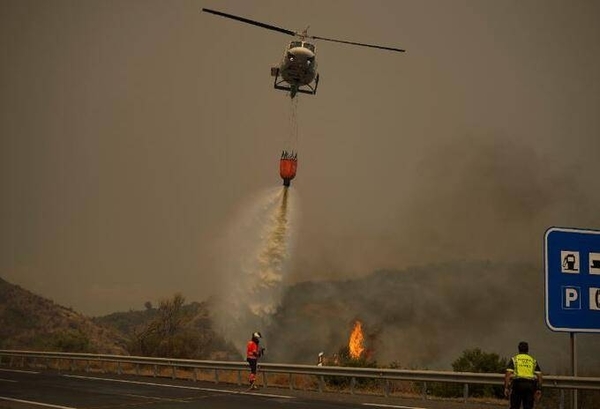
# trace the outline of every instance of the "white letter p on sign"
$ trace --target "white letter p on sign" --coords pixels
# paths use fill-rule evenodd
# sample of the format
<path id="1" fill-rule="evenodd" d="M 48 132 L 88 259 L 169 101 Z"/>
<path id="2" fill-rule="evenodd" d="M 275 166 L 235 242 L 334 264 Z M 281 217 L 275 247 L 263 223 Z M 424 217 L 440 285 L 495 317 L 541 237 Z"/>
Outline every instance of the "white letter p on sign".
<path id="1" fill-rule="evenodd" d="M 580 309 L 580 305 L 579 294 L 578 288 L 574 287 L 563 287 L 563 309 Z"/>

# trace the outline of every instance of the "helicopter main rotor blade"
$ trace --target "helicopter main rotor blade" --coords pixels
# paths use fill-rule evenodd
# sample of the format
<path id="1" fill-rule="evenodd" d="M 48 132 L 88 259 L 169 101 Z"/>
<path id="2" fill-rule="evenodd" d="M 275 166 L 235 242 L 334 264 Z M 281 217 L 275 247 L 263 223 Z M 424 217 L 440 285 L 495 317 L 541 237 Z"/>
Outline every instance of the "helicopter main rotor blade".
<path id="1" fill-rule="evenodd" d="M 278 32 L 292 36 L 296 36 L 296 33 L 290 30 L 267 24 L 241 17 L 214 10 L 203 8 L 202 11 L 242 22 Z"/>
<path id="2" fill-rule="evenodd" d="M 377 45 L 362 43 L 348 41 L 328 38 L 316 36 L 310 36 L 310 38 L 327 41 L 347 44 L 366 47 L 379 49 L 398 52 L 406 52 L 404 51 L 406 50 L 397 48 Z"/>

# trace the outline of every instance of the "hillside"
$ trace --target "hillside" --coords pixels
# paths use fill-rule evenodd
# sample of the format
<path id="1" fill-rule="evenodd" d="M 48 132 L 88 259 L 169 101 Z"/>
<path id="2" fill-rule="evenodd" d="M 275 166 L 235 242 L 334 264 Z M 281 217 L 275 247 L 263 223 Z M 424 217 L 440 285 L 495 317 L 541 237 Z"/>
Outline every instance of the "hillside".
<path id="1" fill-rule="evenodd" d="M 0 338 L 0 349 L 25 349 L 101 353 L 126 354 L 126 340 L 119 332 L 95 322 L 90 318 L 64 307 L 0 278 Z"/>
<path id="2" fill-rule="evenodd" d="M 467 349 L 477 348 L 506 357 L 514 355 L 518 341 L 527 340 L 545 373 L 565 375 L 570 372 L 570 334 L 551 332 L 544 323 L 544 274 L 532 265 L 482 262 L 455 262 L 400 270 L 378 271 L 357 280 L 305 282 L 286 287 L 278 311 L 258 328 L 264 335 L 263 345 L 267 347 L 266 362 L 314 363 L 320 350 L 330 357 L 347 345 L 354 321 L 359 320 L 363 323 L 366 347 L 370 356 L 380 364 L 406 368 L 449 370 L 452 362 Z M 194 302 L 185 304 L 183 299 L 162 300 L 157 308 L 147 305 L 144 311 L 117 312 L 103 317 L 88 318 L 0 279 L 0 348 L 17 348 L 125 353 L 152 356 L 172 356 L 200 359 L 239 360 L 240 356 L 231 343 L 222 337 L 211 318 L 215 308 L 211 302 Z M 596 334 L 577 334 L 580 376 L 600 376 L 600 347 Z"/>
<path id="3" fill-rule="evenodd" d="M 161 300 L 158 307 L 154 308 L 148 303 L 143 311 L 116 312 L 105 316 L 91 318 L 64 307 L 0 278 L 0 349 L 24 349 L 71 352 L 81 352 L 155 356 L 172 356 L 195 359 L 240 359 L 234 348 L 212 329 L 208 302 L 184 304 L 184 299 L 178 295 L 169 300 Z M 168 332 L 161 331 L 168 326 Z"/>
<path id="4" fill-rule="evenodd" d="M 234 347 L 213 329 L 213 323 L 210 317 L 210 306 L 208 302 L 192 302 L 185 305 L 185 300 L 180 294 L 176 294 L 170 299 L 161 300 L 157 308 L 152 307 L 148 302 L 145 310 L 141 311 L 116 312 L 105 316 L 94 318 L 94 322 L 107 327 L 111 327 L 123 334 L 128 340 L 128 351 L 134 355 L 188 358 L 188 359 L 237 360 L 239 356 Z"/>
<path id="5" fill-rule="evenodd" d="M 533 266 L 521 263 L 459 262 L 416 267 L 404 270 L 379 271 L 357 280 L 312 282 L 301 283 L 288 288 L 283 297 L 280 309 L 271 321 L 272 325 L 265 330 L 270 360 L 303 363 L 315 363 L 320 350 L 330 356 L 347 344 L 355 320 L 361 320 L 365 332 L 366 346 L 373 358 L 383 365 L 394 363 L 405 368 L 451 369 L 451 363 L 466 349 L 477 348 L 506 357 L 514 355 L 519 340 L 528 340 L 532 350 L 547 373 L 568 374 L 570 367 L 569 334 L 552 332 L 546 326 L 544 320 L 544 274 Z M 600 345 L 595 334 L 578 334 L 579 373 L 594 376 L 600 375 Z"/>

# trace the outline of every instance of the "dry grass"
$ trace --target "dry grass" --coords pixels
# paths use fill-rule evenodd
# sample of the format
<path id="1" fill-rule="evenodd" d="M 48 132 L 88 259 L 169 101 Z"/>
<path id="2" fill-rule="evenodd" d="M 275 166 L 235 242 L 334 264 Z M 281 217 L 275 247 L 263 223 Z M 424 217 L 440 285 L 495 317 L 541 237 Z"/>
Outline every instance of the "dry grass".
<path id="1" fill-rule="evenodd" d="M 126 340 L 117 331 L 94 323 L 92 319 L 35 294 L 16 285 L 10 284 L 0 278 L 0 320 L 3 324 L 0 328 L 0 344 L 3 349 L 63 350 L 70 350 L 64 348 L 75 345 L 67 345 L 69 341 L 79 341 L 78 347 L 91 352 L 102 353 L 125 354 L 124 344 Z"/>

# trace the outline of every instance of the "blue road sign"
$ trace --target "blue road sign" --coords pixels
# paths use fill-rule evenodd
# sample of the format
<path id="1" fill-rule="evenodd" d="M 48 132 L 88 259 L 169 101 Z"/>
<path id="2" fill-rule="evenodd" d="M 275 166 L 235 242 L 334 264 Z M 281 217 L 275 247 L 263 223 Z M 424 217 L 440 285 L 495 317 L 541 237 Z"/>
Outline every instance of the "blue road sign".
<path id="1" fill-rule="evenodd" d="M 552 331 L 579 332 L 600 332 L 600 231 L 552 227 L 545 232 L 545 302 L 546 324 Z"/>

